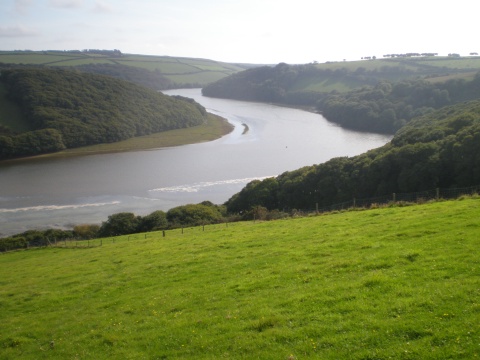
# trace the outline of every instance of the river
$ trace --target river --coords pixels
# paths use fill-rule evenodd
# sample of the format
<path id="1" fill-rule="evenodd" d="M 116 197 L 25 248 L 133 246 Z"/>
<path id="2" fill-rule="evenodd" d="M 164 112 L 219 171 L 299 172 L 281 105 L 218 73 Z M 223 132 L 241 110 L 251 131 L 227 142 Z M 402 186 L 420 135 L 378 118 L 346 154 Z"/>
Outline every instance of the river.
<path id="1" fill-rule="evenodd" d="M 218 140 L 204 143 L 145 151 L 82 156 L 70 158 L 36 159 L 13 163 L 0 164 L 0 237 L 36 228 L 43 229 L 51 227 L 70 228 L 77 224 L 88 223 L 102 223 L 112 214 L 122 212 L 132 212 L 138 215 L 145 215 L 157 210 L 167 210 L 176 206 L 208 200 L 220 204 L 242 189 L 249 181 L 273 176 L 308 165 L 318 164 L 339 156 L 353 156 L 383 145 L 390 140 L 391 136 L 356 132 L 343 129 L 325 120 L 321 115 L 301 110 L 267 104 L 202 97 L 200 89 L 181 89 L 164 92 L 170 95 L 181 95 L 195 99 L 212 113 L 222 116 L 235 126 L 234 131 Z"/>

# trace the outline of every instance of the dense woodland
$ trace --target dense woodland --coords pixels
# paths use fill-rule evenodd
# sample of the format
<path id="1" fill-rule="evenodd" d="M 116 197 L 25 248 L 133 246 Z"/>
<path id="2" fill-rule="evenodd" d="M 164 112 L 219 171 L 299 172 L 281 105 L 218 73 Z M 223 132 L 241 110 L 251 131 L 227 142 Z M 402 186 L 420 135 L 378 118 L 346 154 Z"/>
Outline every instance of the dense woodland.
<path id="1" fill-rule="evenodd" d="M 361 68 L 351 71 L 346 68 L 340 68 L 336 70 L 318 68 L 313 65 L 289 65 L 282 63 L 274 67 L 261 67 L 247 70 L 222 79 L 203 88 L 202 93 L 207 96 L 253 101 L 280 103 L 295 105 L 306 105 L 314 107 L 330 121 L 337 123 L 344 127 L 357 130 L 393 134 L 413 118 L 427 113 L 445 106 L 468 100 L 480 99 L 480 74 L 472 81 L 458 79 L 437 83 L 422 79 L 413 79 L 396 82 L 395 78 L 413 76 L 415 72 L 402 67 L 384 67 L 372 70 Z M 297 85 L 306 82 L 324 83 L 329 82 L 347 83 L 354 87 L 358 85 L 358 89 L 345 92 L 332 91 L 327 92 L 296 90 Z"/>
<path id="2" fill-rule="evenodd" d="M 294 171 L 286 172 L 275 178 L 253 181 L 226 202 L 228 212 L 232 213 L 251 210 L 254 206 L 260 206 L 270 209 L 313 209 L 316 203 L 323 207 L 355 198 L 359 199 L 395 193 L 417 192 L 437 188 L 464 187 L 480 184 L 480 100 L 443 108 L 415 119 L 398 131 L 391 142 L 382 147 L 351 158 L 345 157 L 334 158 L 322 164 L 304 167 Z"/>
<path id="3" fill-rule="evenodd" d="M 0 81 L 6 86 L 8 100 L 18 105 L 23 113 L 23 121 L 27 123 L 31 131 L 18 134 L 5 127 L 0 127 L 0 159 L 34 155 L 89 145 L 115 142 L 130 138 L 169 130 L 194 126 L 202 124 L 207 116 L 206 110 L 199 104 L 189 99 L 178 97 L 170 97 L 136 84 L 106 76 L 76 71 L 47 68 L 21 68 L 1 70 Z"/>
<path id="4" fill-rule="evenodd" d="M 82 65 L 74 67 L 79 71 L 110 76 L 127 81 L 129 81 L 154 90 L 166 90 L 175 87 L 175 84 L 169 79 L 157 71 L 150 71 L 142 68 L 118 64 L 90 64 L 86 65 Z"/>

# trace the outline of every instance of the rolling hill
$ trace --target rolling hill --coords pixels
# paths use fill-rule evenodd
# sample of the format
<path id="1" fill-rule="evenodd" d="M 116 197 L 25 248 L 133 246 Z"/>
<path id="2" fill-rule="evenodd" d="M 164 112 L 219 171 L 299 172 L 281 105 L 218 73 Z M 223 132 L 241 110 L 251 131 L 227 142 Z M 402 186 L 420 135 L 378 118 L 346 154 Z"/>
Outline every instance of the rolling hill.
<path id="1" fill-rule="evenodd" d="M 336 359 L 473 359 L 480 355 L 478 256 L 478 218 L 480 201 L 478 197 L 419 205 L 337 213 L 321 216 L 268 222 L 221 224 L 197 228 L 153 233 L 69 243 L 59 242 L 56 247 L 7 253 L 0 256 L 0 304 L 0 357 L 4 359 L 110 359 L 114 358 L 131 359 Z"/>
<path id="2" fill-rule="evenodd" d="M 254 66 L 250 64 L 233 64 L 218 62 L 213 60 L 163 56 L 153 56 L 134 54 L 124 54 L 117 50 L 86 50 L 84 51 L 0 51 L 0 66 L 13 65 L 28 65 L 71 68 L 75 68 L 87 72 L 91 72 L 114 76 L 160 90 L 169 88 L 190 87 L 200 87 L 224 77 Z"/>
<path id="3" fill-rule="evenodd" d="M 179 97 L 170 97 L 153 90 L 122 80 L 107 76 L 48 67 L 9 68 L 1 71 L 2 104 L 9 104 L 0 110 L 0 158 L 6 158 L 35 155 L 90 145 L 116 142 L 144 135 L 200 125 L 207 121 L 207 114 L 205 109 L 193 100 Z"/>

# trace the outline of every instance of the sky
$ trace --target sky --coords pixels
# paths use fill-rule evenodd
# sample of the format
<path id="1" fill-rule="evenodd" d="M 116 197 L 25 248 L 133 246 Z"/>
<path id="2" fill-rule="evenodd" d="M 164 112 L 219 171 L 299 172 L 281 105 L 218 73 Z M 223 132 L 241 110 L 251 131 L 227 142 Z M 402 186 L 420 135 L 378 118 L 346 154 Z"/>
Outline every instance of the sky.
<path id="1" fill-rule="evenodd" d="M 0 50 L 53 50 L 120 49 L 123 53 L 201 58 L 234 63 L 275 64 L 282 62 L 293 64 L 360 59 L 369 56 L 381 57 L 386 54 L 414 52 L 432 52 L 444 55 L 455 53 L 466 56 L 473 52 L 480 52 L 476 4 L 470 0 L 404 0 L 395 2 L 382 0 L 202 0 L 0 0 Z"/>

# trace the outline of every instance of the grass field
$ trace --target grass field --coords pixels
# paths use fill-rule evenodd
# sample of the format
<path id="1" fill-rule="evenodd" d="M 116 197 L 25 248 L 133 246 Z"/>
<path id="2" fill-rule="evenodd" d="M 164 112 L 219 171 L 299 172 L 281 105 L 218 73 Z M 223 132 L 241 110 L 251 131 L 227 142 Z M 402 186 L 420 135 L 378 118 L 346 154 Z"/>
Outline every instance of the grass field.
<path id="1" fill-rule="evenodd" d="M 132 54 L 125 54 L 121 57 L 113 57 L 102 55 L 87 53 L 72 53 L 59 51 L 29 52 L 0 51 L 0 63 L 25 64 L 45 65 L 54 66 L 76 66 L 88 64 L 119 64 L 141 68 L 153 71 L 159 71 L 165 76 L 177 84 L 197 84 L 201 86 L 217 80 L 228 75 L 244 70 L 248 65 L 234 64 L 219 62 L 213 60 L 164 56 L 155 56 Z"/>
<path id="2" fill-rule="evenodd" d="M 316 65 L 318 68 L 331 69 L 348 68 L 349 70 L 354 71 L 361 67 L 370 70 L 378 69 L 382 67 L 396 67 L 401 66 L 413 70 L 419 69 L 420 67 L 427 66 L 436 67 L 444 69 L 456 70 L 469 70 L 480 69 L 480 56 L 474 56 L 470 57 L 462 57 L 458 58 L 444 57 L 422 57 L 400 58 L 378 58 L 375 60 L 362 60 L 356 61 L 334 62 L 320 63 Z"/>
<path id="3" fill-rule="evenodd" d="M 251 64 L 245 64 L 225 63 L 207 59 L 190 58 L 166 56 L 158 56 L 135 54 L 123 54 L 122 58 L 89 53 L 72 53 L 59 51 L 27 52 L 0 51 L 0 63 L 29 64 L 37 64 L 53 66 L 76 66 L 88 64 L 119 64 L 142 68 L 151 71 L 159 71 L 178 86 L 188 86 L 192 84 L 203 86 L 235 73 L 259 65 Z M 406 78 L 416 78 L 429 77 L 429 81 L 444 81 L 448 79 L 461 78 L 471 79 L 471 74 L 480 70 L 480 56 L 454 58 L 453 57 L 435 57 L 385 58 L 379 57 L 375 60 L 344 61 L 320 63 L 316 64 L 317 68 L 330 70 L 345 69 L 354 72 L 361 68 L 370 71 L 383 71 L 388 68 L 402 69 L 407 72 L 393 72 L 385 75 L 387 80 L 394 81 L 400 81 Z M 292 90 L 299 91 L 312 91 L 329 92 L 333 90 L 343 92 L 364 86 L 366 84 L 355 81 L 329 80 L 311 78 L 297 82 Z"/>
<path id="4" fill-rule="evenodd" d="M 0 359 L 371 359 L 474 359 L 480 357 L 480 304 L 479 229 L 480 201 L 478 197 L 454 201 L 340 213 L 268 222 L 244 222 L 165 231 L 165 238 L 160 232 L 105 239 L 90 242 L 97 247 L 49 248 L 0 254 Z"/>

